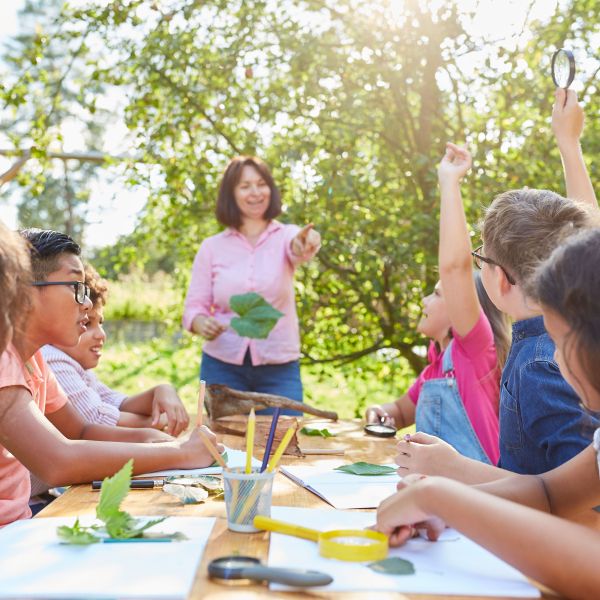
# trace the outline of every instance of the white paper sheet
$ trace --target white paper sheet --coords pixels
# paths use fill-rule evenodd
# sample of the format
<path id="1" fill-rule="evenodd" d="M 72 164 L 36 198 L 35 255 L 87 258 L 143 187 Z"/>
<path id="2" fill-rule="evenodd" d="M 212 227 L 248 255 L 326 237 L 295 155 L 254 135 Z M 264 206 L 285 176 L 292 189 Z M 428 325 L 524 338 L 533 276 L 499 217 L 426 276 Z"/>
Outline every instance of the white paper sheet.
<path id="1" fill-rule="evenodd" d="M 115 598 L 132 599 L 163 599 L 184 600 L 189 595 L 203 551 L 215 522 L 215 518 L 183 517 L 171 517 L 147 530 L 152 532 L 183 533 L 190 539 L 168 543 L 119 543 L 78 546 L 60 544 L 56 532 L 58 525 L 73 525 L 75 517 L 39 518 L 16 522 L 0 530 L 0 598 L 22 599 L 85 599 L 92 600 Z M 83 517 L 79 521 L 87 525 L 95 519 Z"/>
<path id="2" fill-rule="evenodd" d="M 382 500 L 396 492 L 396 484 L 401 480 L 397 474 L 377 476 L 361 476 L 335 471 L 334 468 L 347 463 L 335 461 L 322 461 L 315 465 L 288 466 L 281 468 L 281 472 L 298 484 L 307 489 L 338 509 L 349 509 L 376 508 Z"/>
<path id="3" fill-rule="evenodd" d="M 447 530 L 439 542 L 430 542 L 420 538 L 413 539 L 401 548 L 391 549 L 388 556 L 397 556 L 411 561 L 415 568 L 415 574 L 401 576 L 376 573 L 363 563 L 349 562 L 323 558 L 318 554 L 318 545 L 313 542 L 280 534 L 271 534 L 269 557 L 269 566 L 299 566 L 298 557 L 302 557 L 301 567 L 329 573 L 335 579 L 332 584 L 314 589 L 320 591 L 379 591 L 432 594 L 519 597 L 540 597 L 540 592 L 526 580 L 524 576 L 515 569 L 454 530 Z M 272 507 L 272 518 L 325 531 L 342 528 L 363 528 L 374 523 L 375 513 L 348 512 L 284 507 Z M 273 590 L 291 589 L 286 586 L 271 584 Z"/>
<path id="4" fill-rule="evenodd" d="M 158 471 L 141 475 L 136 475 L 136 477 L 147 477 L 152 478 L 174 476 L 183 476 L 214 475 L 223 473 L 220 466 L 209 467 L 196 469 L 178 469 Z M 246 452 L 225 447 L 227 454 L 227 463 L 229 467 L 241 467 L 245 466 L 246 460 Z M 257 467 L 261 467 L 262 461 L 252 457 L 252 466 Z"/>

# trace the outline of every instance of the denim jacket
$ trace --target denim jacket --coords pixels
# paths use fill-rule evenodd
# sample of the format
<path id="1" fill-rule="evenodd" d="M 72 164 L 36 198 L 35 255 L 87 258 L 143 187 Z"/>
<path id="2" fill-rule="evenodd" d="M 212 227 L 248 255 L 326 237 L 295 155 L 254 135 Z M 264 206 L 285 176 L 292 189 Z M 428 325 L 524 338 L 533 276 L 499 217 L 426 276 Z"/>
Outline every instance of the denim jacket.
<path id="1" fill-rule="evenodd" d="M 573 388 L 564 380 L 554 359 L 555 345 L 545 330 L 542 316 L 513 323 L 512 344 L 501 378 L 499 427 L 500 466 L 511 471 L 524 474 L 539 474 L 559 466 L 579 453 L 591 443 L 594 431 L 600 424 L 598 420 L 583 409 Z"/>

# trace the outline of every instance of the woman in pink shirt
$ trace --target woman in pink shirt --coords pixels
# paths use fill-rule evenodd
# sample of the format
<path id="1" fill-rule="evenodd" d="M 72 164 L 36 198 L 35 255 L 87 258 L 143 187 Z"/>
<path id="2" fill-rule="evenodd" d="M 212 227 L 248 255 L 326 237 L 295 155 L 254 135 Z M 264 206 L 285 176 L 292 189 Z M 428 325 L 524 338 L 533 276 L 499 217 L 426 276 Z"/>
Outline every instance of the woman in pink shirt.
<path id="1" fill-rule="evenodd" d="M 406 394 L 393 403 L 369 407 L 366 418 L 371 422 L 391 422 L 400 428 L 416 423 L 417 431 L 437 436 L 450 444 L 463 455 L 484 462 L 496 464 L 499 457 L 499 424 L 498 420 L 499 378 L 509 345 L 508 319 L 498 311 L 487 296 L 478 274 L 473 274 L 470 239 L 460 193 L 460 181 L 472 164 L 468 151 L 448 143 L 445 155 L 437 168 L 441 193 L 439 263 L 440 280 L 432 293 L 423 300 L 423 314 L 418 330 L 433 340 L 428 355 L 430 363 L 422 372 Z M 396 461 L 402 469 L 406 457 L 410 455 L 410 445 L 428 439 L 421 434 L 399 444 L 399 455 Z"/>
<path id="2" fill-rule="evenodd" d="M 313 258 L 320 248 L 320 236 L 310 224 L 301 229 L 295 225 L 281 223 L 274 219 L 281 213 L 281 196 L 265 163 L 254 157 L 241 156 L 233 159 L 226 168 L 220 186 L 216 209 L 217 219 L 226 227 L 224 231 L 203 241 L 193 263 L 191 280 L 184 306 L 183 324 L 186 329 L 205 338 L 202 355 L 201 378 L 207 382 L 224 384 L 234 389 L 276 394 L 302 402 L 302 387 L 298 360 L 300 355 L 299 329 L 294 296 L 294 274 L 296 266 Z M 228 324 L 235 315 L 228 306 L 231 296 L 255 291 L 284 314 L 265 340 L 240 337 Z"/>

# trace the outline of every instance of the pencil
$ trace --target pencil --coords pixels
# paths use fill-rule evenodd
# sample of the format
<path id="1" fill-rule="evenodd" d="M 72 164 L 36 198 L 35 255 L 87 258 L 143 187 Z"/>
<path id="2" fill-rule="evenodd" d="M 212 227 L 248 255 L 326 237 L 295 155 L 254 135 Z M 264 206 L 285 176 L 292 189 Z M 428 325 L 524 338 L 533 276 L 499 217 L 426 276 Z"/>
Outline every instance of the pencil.
<path id="1" fill-rule="evenodd" d="M 249 415 L 248 420 L 246 440 L 246 456 L 245 473 L 250 475 L 251 471 L 254 440 L 256 420 L 254 408 L 252 408 Z"/>
<path id="2" fill-rule="evenodd" d="M 267 467 L 267 472 L 271 472 L 275 469 L 287 447 L 293 436 L 296 430 L 296 426 L 294 424 L 286 431 L 279 445 L 274 454 Z"/>
<path id="3" fill-rule="evenodd" d="M 277 425 L 281 410 L 279 406 L 274 409 L 270 430 L 265 448 L 264 455 L 260 470 L 261 473 L 265 471 L 267 467 L 277 427 Z"/>
<path id="4" fill-rule="evenodd" d="M 228 471 L 229 469 L 223 458 L 202 429 L 198 429 L 198 432 L 207 449 L 211 455 L 215 460 L 223 469 Z"/>
<path id="5" fill-rule="evenodd" d="M 204 399 L 206 387 L 206 383 L 205 380 L 200 380 L 200 384 L 197 402 L 197 413 L 196 426 L 198 427 L 202 426 L 203 411 L 204 403 Z"/>

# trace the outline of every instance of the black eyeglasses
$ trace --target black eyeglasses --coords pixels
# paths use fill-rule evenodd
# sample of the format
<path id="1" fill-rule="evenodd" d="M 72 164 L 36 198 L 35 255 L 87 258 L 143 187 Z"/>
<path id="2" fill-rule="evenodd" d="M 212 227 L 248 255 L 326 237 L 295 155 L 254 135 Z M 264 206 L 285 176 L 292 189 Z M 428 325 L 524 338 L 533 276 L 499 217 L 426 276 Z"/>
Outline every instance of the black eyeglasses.
<path id="1" fill-rule="evenodd" d="M 89 297 L 90 293 L 90 288 L 85 283 L 78 281 L 60 281 L 54 282 L 42 281 L 38 281 L 30 284 L 37 287 L 41 287 L 57 285 L 66 285 L 73 286 L 75 291 L 75 299 L 78 304 L 84 304 L 86 297 Z"/>
<path id="2" fill-rule="evenodd" d="M 516 280 L 506 271 L 507 270 L 495 261 L 489 258 L 482 255 L 481 252 L 483 245 L 482 245 L 477 248 L 471 252 L 474 259 L 475 264 L 481 271 L 483 262 L 487 263 L 491 265 L 498 266 L 504 273 L 508 281 L 512 285 L 516 285 Z"/>

